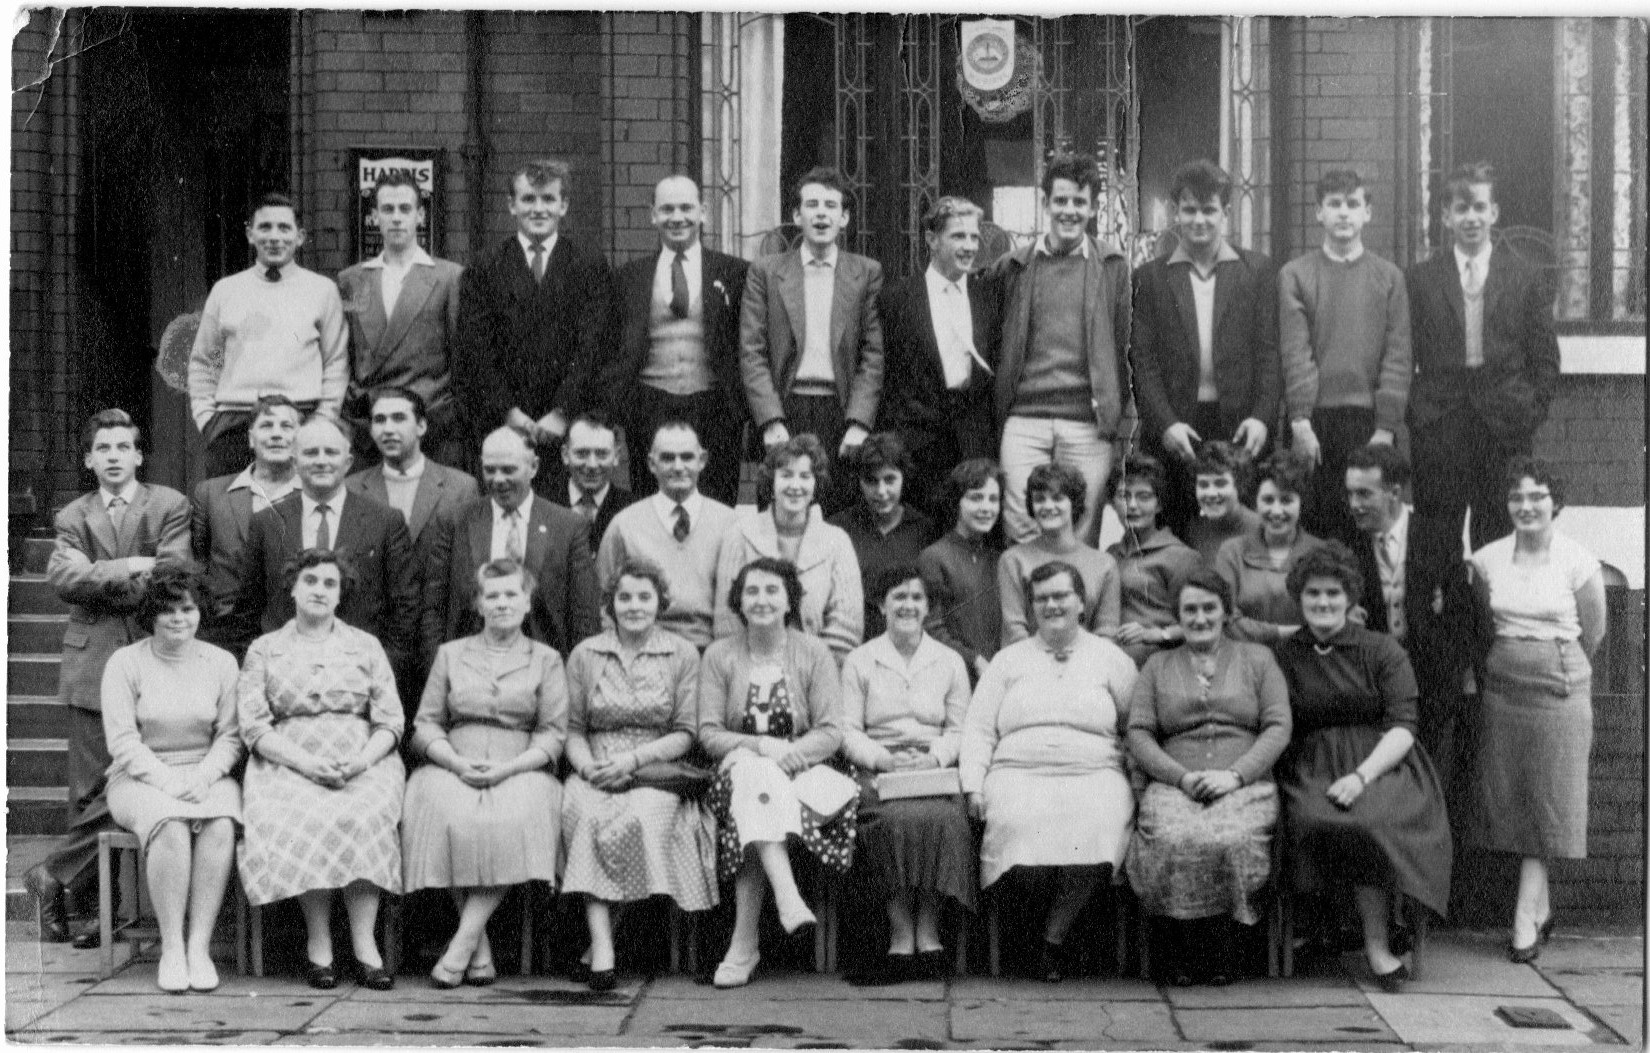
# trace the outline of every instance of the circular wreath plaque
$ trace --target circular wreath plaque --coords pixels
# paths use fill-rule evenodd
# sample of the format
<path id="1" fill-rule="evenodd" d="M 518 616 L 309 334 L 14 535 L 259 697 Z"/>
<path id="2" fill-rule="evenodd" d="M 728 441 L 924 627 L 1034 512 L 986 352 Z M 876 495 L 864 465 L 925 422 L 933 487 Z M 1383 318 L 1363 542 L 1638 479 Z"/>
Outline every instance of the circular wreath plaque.
<path id="1" fill-rule="evenodd" d="M 993 123 L 1005 123 L 1027 111 L 1031 105 L 1031 89 L 1034 79 L 1040 73 L 1040 56 L 1032 43 L 1024 39 L 1016 39 L 1014 73 L 1008 82 L 999 89 L 983 91 L 969 84 L 966 75 L 969 64 L 988 74 L 1001 66 L 1007 57 L 992 49 L 1001 47 L 1001 39 L 983 34 L 974 40 L 966 51 L 959 54 L 956 80 L 959 93 L 981 119 Z"/>

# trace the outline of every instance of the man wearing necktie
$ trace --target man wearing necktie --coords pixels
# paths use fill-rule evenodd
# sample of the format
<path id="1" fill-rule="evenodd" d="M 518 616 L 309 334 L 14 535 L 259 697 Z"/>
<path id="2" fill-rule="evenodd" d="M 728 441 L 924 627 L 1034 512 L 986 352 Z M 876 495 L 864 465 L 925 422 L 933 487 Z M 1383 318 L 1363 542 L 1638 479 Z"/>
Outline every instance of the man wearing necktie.
<path id="1" fill-rule="evenodd" d="M 345 423 L 317 416 L 300 427 L 293 445 L 299 489 L 253 515 L 236 568 L 238 588 L 223 634 L 243 646 L 258 635 L 279 629 L 294 616 L 294 603 L 286 576 L 287 565 L 305 549 L 322 548 L 336 552 L 348 563 L 351 573 L 337 612 L 341 620 L 380 639 L 392 664 L 409 718 L 417 710 L 416 651 L 418 576 L 410 533 L 402 513 L 346 486 L 351 444 Z"/>
<path id="2" fill-rule="evenodd" d="M 59 597 L 71 605 L 63 641 L 58 697 L 67 714 L 66 776 L 72 825 L 46 860 L 25 874 L 25 886 L 38 902 L 41 941 L 62 942 L 69 939 L 67 889 L 87 909 L 96 893 L 96 845 L 98 832 L 115 829 L 104 795 L 105 773 L 110 764 L 101 713 L 101 686 L 105 664 L 116 650 L 145 636 L 136 619 L 142 593 L 157 559 L 189 557 L 189 504 L 182 494 L 162 486 L 140 483 L 135 472 L 143 462 L 140 431 L 126 412 L 112 408 L 94 415 L 82 430 L 83 464 L 96 477 L 99 488 L 70 502 L 55 516 L 56 544 L 47 567 L 47 577 Z M 77 947 L 97 946 L 99 935 L 95 924 L 75 937 Z"/>
<path id="3" fill-rule="evenodd" d="M 599 411 L 579 415 L 571 426 L 561 451 L 561 466 L 566 479 L 555 478 L 540 491 L 554 503 L 570 508 L 582 515 L 589 528 L 589 547 L 593 557 L 609 525 L 617 513 L 637 499 L 634 493 L 615 482 L 613 477 L 617 466 L 617 433 L 607 416 Z"/>
<path id="4" fill-rule="evenodd" d="M 702 652 L 712 641 L 715 606 L 731 583 L 718 580 L 717 569 L 722 540 L 733 527 L 737 516 L 731 507 L 699 491 L 708 456 L 690 422 L 666 420 L 656 429 L 646 462 L 655 482 L 655 493 L 619 512 L 606 532 L 597 556 L 598 577 L 605 583 L 629 560 L 644 559 L 663 569 L 669 581 L 668 605 L 659 614 L 659 624 L 693 642 Z"/>
<path id="5" fill-rule="evenodd" d="M 257 256 L 252 266 L 215 283 L 207 298 L 191 352 L 188 374 L 191 414 L 206 444 L 205 477 L 239 473 L 252 460 L 248 440 L 255 404 L 262 395 L 285 394 L 306 414 L 316 410 L 332 417 L 339 414 L 348 382 L 348 348 L 344 312 L 335 283 L 296 264 L 295 255 L 306 239 L 294 201 L 284 194 L 270 193 L 257 200 L 246 224 L 246 235 Z"/>
<path id="6" fill-rule="evenodd" d="M 590 525 L 580 513 L 554 504 L 533 492 L 532 482 L 539 470 L 539 459 L 526 435 L 504 426 L 487 435 L 482 444 L 483 496 L 432 522 L 428 529 L 421 616 L 421 653 L 428 664 L 440 644 L 479 631 L 483 623 L 475 608 L 476 572 L 489 561 L 508 558 L 521 563 L 531 578 L 532 597 L 523 632 L 566 655 L 578 642 L 600 631 L 600 600 L 594 561 L 588 539 Z"/>
<path id="7" fill-rule="evenodd" d="M 740 438 L 747 411 L 739 361 L 739 312 L 747 268 L 744 260 L 705 248 L 700 240 L 704 216 L 698 185 L 686 175 L 671 175 L 657 183 L 650 217 L 661 241 L 657 252 L 630 261 L 620 269 L 616 286 L 619 344 L 602 373 L 599 387 L 611 418 L 624 424 L 630 457 L 630 489 L 640 497 L 654 492 L 655 482 L 644 460 L 658 425 L 667 419 L 691 422 L 711 456 L 700 482 L 705 493 L 730 506 L 737 502 L 741 455 Z"/>
<path id="8" fill-rule="evenodd" d="M 472 451 L 478 450 L 482 437 L 503 424 L 527 434 L 536 447 L 551 448 L 563 439 L 572 420 L 595 394 L 586 387 L 609 353 L 611 274 L 606 258 L 560 231 L 569 209 L 571 170 L 564 161 L 544 159 L 528 162 L 511 175 L 508 207 L 517 231 L 466 269 L 460 282 L 457 348 L 450 365 L 453 392 L 471 431 Z"/>
<path id="9" fill-rule="evenodd" d="M 906 477 L 904 500 L 938 522 L 950 523 L 956 510 L 944 508 L 947 474 L 960 461 L 982 457 L 994 459 L 998 450 L 992 403 L 1000 320 L 998 287 L 974 271 L 980 247 L 981 208 L 964 198 L 946 196 L 937 201 L 923 220 L 930 261 L 925 271 L 886 286 L 879 301 L 884 351 L 884 393 L 879 412 L 881 430 L 898 433 L 914 468 Z"/>
<path id="10" fill-rule="evenodd" d="M 1536 267 L 1520 259 L 1512 247 L 1495 245 L 1492 231 L 1499 216 L 1493 168 L 1482 162 L 1459 167 L 1447 184 L 1442 217 L 1454 245 L 1409 268 L 1405 278 L 1410 300 L 1414 375 L 1408 410 L 1414 460 L 1415 512 L 1439 533 L 1459 538 L 1469 508 L 1471 549 L 1511 533 L 1503 474 L 1511 458 L 1530 453 L 1560 376 L 1560 358 L 1552 323 L 1553 287 Z"/>

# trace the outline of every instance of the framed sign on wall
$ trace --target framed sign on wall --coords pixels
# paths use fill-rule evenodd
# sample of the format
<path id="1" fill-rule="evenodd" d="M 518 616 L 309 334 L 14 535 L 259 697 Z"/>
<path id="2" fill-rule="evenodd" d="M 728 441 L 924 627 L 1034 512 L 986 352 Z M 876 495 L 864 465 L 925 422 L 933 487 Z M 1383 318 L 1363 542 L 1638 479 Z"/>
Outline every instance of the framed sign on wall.
<path id="1" fill-rule="evenodd" d="M 439 230 L 444 198 L 439 150 L 407 147 L 357 147 L 349 150 L 349 170 L 353 186 L 351 227 L 354 232 L 354 260 L 368 259 L 382 251 L 382 239 L 373 209 L 372 194 L 378 180 L 388 171 L 405 171 L 418 185 L 423 214 L 417 233 L 418 244 L 432 255 L 438 255 L 438 246 L 435 232 Z"/>

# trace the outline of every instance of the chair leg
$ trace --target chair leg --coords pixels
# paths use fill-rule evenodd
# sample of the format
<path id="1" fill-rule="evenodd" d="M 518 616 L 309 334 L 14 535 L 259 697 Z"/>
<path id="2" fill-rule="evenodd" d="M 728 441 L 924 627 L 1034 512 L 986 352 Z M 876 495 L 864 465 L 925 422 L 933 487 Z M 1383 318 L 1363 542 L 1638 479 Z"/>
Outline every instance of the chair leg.
<path id="1" fill-rule="evenodd" d="M 968 960 L 969 926 L 971 915 L 959 907 L 954 906 L 953 912 L 955 919 L 955 941 L 956 947 L 954 972 L 960 978 L 966 974 Z"/>
<path id="2" fill-rule="evenodd" d="M 249 938 L 248 905 L 239 878 L 232 875 L 231 880 L 233 902 L 232 907 L 235 918 L 235 956 L 237 973 L 243 977 L 248 975 L 249 965 L 247 943 Z"/>
<path id="3" fill-rule="evenodd" d="M 1410 968 L 1413 979 L 1420 979 L 1422 975 L 1424 954 L 1429 934 L 1430 920 L 1430 912 L 1418 902 L 1409 902 L 1412 919 L 1412 948 Z"/>
<path id="4" fill-rule="evenodd" d="M 1267 974 L 1270 979 L 1280 977 L 1281 967 L 1283 928 L 1281 910 L 1278 902 L 1275 898 L 1266 911 L 1267 945 Z"/>
<path id="5" fill-rule="evenodd" d="M 683 913 L 672 900 L 667 899 L 666 904 L 669 947 L 669 970 L 673 975 L 681 972 Z"/>
<path id="6" fill-rule="evenodd" d="M 1286 892 L 1280 891 L 1277 898 L 1276 907 L 1280 915 L 1281 938 L 1282 976 L 1286 978 L 1293 977 L 1295 969 L 1294 956 L 1295 921 L 1293 900 Z"/>
<path id="7" fill-rule="evenodd" d="M 105 835 L 98 835 L 97 851 L 99 882 L 99 932 L 101 940 L 101 964 L 100 979 L 108 979 L 114 972 L 113 925 L 111 847 Z"/>
<path id="8" fill-rule="evenodd" d="M 522 909 L 520 955 L 518 975 L 529 976 L 533 974 L 535 947 L 535 932 L 538 912 L 536 908 L 538 897 L 531 883 L 523 886 L 522 895 Z"/>
<path id="9" fill-rule="evenodd" d="M 249 904 L 250 950 L 251 964 L 254 977 L 261 978 L 265 976 L 265 967 L 263 929 L 263 907 Z"/>
<path id="10" fill-rule="evenodd" d="M 830 894 L 828 880 L 821 874 L 818 919 L 814 927 L 814 966 L 816 972 L 824 973 L 829 971 L 828 929 L 830 925 L 829 908 Z"/>
<path id="11" fill-rule="evenodd" d="M 1001 976 L 1001 936 L 1000 915 L 995 896 L 987 907 L 988 955 L 988 966 L 990 977 L 997 978 Z"/>

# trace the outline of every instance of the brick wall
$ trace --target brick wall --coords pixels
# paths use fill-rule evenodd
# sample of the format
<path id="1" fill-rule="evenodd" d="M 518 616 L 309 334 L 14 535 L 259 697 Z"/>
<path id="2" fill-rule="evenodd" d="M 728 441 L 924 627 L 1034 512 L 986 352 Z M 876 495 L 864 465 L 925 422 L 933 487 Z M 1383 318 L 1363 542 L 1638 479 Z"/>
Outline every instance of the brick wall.
<path id="1" fill-rule="evenodd" d="M 1645 505 L 1645 405 L 1643 376 L 1563 376 L 1550 408 L 1550 417 L 1537 436 L 1535 454 L 1549 461 L 1566 480 L 1569 504 L 1629 507 Z"/>
<path id="2" fill-rule="evenodd" d="M 1273 39 L 1271 61 L 1280 65 L 1278 83 L 1287 94 L 1287 119 L 1272 132 L 1286 160 L 1277 206 L 1286 245 L 1277 247 L 1280 259 L 1287 259 L 1321 243 L 1322 233 L 1315 217 L 1315 180 L 1331 168 L 1350 168 L 1358 172 L 1370 190 L 1374 204 L 1373 218 L 1365 232 L 1365 243 L 1373 252 L 1395 260 L 1404 218 L 1394 209 L 1398 137 L 1397 50 L 1406 19 L 1284 19 L 1288 26 Z"/>
<path id="3" fill-rule="evenodd" d="M 656 248 L 657 240 L 649 222 L 654 185 L 668 174 L 696 171 L 698 159 L 693 105 L 697 55 L 697 17 L 674 13 L 615 13 L 606 17 L 603 32 L 605 57 L 603 170 L 606 174 L 608 239 L 604 248 L 615 265 Z"/>

